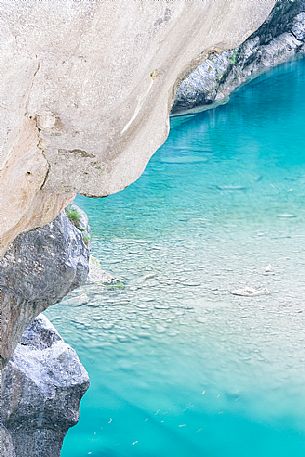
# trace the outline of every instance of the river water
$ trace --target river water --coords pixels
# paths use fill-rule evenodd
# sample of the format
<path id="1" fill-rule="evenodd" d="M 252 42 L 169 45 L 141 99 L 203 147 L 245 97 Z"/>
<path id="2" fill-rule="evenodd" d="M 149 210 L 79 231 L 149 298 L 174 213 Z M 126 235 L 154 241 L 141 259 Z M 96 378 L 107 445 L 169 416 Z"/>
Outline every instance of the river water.
<path id="1" fill-rule="evenodd" d="M 82 402 L 81 419 L 78 425 L 69 431 L 62 453 L 63 457 L 244 457 L 305 457 L 305 451 L 305 61 L 299 61 L 278 68 L 253 81 L 233 94 L 229 103 L 201 114 L 173 119 L 169 138 L 151 160 L 143 176 L 123 192 L 103 199 L 78 198 L 78 203 L 89 215 L 93 232 L 92 251 L 106 269 L 119 280 L 111 285 L 87 285 L 47 313 L 64 338 L 76 349 L 91 378 L 91 387 Z"/>

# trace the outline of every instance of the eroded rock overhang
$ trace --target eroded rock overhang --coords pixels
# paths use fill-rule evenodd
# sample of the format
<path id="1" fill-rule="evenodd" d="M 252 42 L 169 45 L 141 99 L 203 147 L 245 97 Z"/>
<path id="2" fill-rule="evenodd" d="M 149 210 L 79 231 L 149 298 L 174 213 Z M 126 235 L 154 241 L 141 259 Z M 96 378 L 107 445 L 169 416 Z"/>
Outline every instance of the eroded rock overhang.
<path id="1" fill-rule="evenodd" d="M 233 48 L 242 42 L 264 21 L 274 5 L 275 0 L 203 0 L 183 1 L 124 0 L 42 1 L 5 0 L 0 7 L 1 34 L 0 47 L 0 108 L 2 121 L 0 127 L 0 255 L 19 233 L 45 224 L 52 220 L 77 192 L 91 196 L 105 196 L 122 189 L 140 176 L 150 157 L 166 139 L 169 127 L 168 120 L 176 84 L 211 51 Z"/>

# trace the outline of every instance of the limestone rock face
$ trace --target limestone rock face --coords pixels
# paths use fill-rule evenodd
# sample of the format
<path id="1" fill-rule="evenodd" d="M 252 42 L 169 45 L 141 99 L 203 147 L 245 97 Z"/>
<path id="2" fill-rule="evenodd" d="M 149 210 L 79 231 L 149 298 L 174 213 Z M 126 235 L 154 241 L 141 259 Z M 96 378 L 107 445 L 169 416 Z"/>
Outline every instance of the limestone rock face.
<path id="1" fill-rule="evenodd" d="M 211 104 L 221 102 L 236 88 L 247 80 L 276 65 L 290 60 L 305 53 L 305 0 L 278 0 L 276 5 L 271 14 L 263 25 L 248 39 L 239 47 L 232 50 L 219 53 L 214 52 L 187 77 L 178 88 L 172 111 L 173 114 L 181 114 L 190 110 L 208 108 Z"/>
<path id="2" fill-rule="evenodd" d="M 21 341 L 17 346 L 13 357 L 7 364 L 2 373 L 2 386 L 0 410 L 0 437 L 3 437 L 2 443 L 3 457 L 59 457 L 63 439 L 69 427 L 75 425 L 79 418 L 79 402 L 89 385 L 88 376 L 74 350 L 66 344 L 46 317 L 40 315 L 23 333 Z"/>
<path id="3" fill-rule="evenodd" d="M 211 51 L 229 49 L 237 46 L 262 24 L 274 5 L 275 0 L 160 0 L 99 0 L 68 1 L 4 0 L 0 6 L 0 118 L 0 255 L 4 253 L 9 243 L 21 232 L 50 222 L 73 197 L 76 192 L 92 196 L 103 196 L 119 191 L 139 177 L 151 156 L 164 141 L 168 132 L 168 118 L 174 94 L 174 86 Z"/>
<path id="4" fill-rule="evenodd" d="M 59 301 L 71 290 L 84 283 L 87 278 L 89 267 L 89 250 L 87 244 L 83 242 L 82 232 L 71 223 L 65 213 L 61 213 L 54 221 L 41 228 L 29 231 L 18 236 L 9 248 L 4 256 L 0 261 L 0 296 L 1 324 L 0 359 L 6 360 L 10 357 L 24 330 L 34 318 L 50 305 Z"/>

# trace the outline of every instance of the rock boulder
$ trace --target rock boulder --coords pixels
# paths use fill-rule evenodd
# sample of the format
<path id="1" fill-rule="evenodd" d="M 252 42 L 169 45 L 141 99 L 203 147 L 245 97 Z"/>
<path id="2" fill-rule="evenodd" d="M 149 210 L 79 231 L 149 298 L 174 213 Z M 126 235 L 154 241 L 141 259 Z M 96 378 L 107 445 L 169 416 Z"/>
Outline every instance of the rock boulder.
<path id="1" fill-rule="evenodd" d="M 16 345 L 19 341 L 24 330 L 34 318 L 50 305 L 59 301 L 71 290 L 84 283 L 87 279 L 89 268 L 89 246 L 84 242 L 82 232 L 71 223 L 65 213 L 61 213 L 54 221 L 39 229 L 29 231 L 18 236 L 9 248 L 4 256 L 0 261 L 0 307 L 1 315 L 0 328 L 1 332 L 0 355 L 4 361 L 11 356 Z"/>
<path id="2" fill-rule="evenodd" d="M 3 457 L 59 457 L 62 444 L 65 434 L 70 427 L 76 424 L 79 418 L 79 407 L 80 399 L 86 391 L 89 385 L 88 375 L 74 350 L 66 344 L 46 317 L 41 315 L 32 322 L 23 334 L 21 341 L 17 346 L 13 356 L 6 365 L 2 372 L 0 417 L 3 452 Z"/>

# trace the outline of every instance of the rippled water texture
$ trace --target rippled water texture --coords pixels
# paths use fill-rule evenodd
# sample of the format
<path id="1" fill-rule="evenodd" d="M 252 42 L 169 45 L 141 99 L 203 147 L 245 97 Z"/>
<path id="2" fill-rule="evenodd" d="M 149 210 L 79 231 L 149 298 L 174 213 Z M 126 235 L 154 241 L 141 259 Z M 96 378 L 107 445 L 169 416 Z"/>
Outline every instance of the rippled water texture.
<path id="1" fill-rule="evenodd" d="M 195 116 L 174 119 L 168 141 L 154 156 L 142 177 L 133 185 L 119 194 L 98 201 L 79 197 L 78 202 L 89 213 L 93 230 L 93 254 L 101 260 L 103 267 L 121 280 L 111 286 L 88 285 L 61 304 L 51 308 L 48 314 L 67 341 L 75 347 L 90 374 L 92 385 L 82 404 L 82 413 L 79 425 L 70 431 L 64 446 L 63 457 L 103 456 L 112 457 L 305 457 L 305 102 L 305 61 L 300 61 L 282 67 L 254 81 L 234 94 L 228 104 Z"/>

